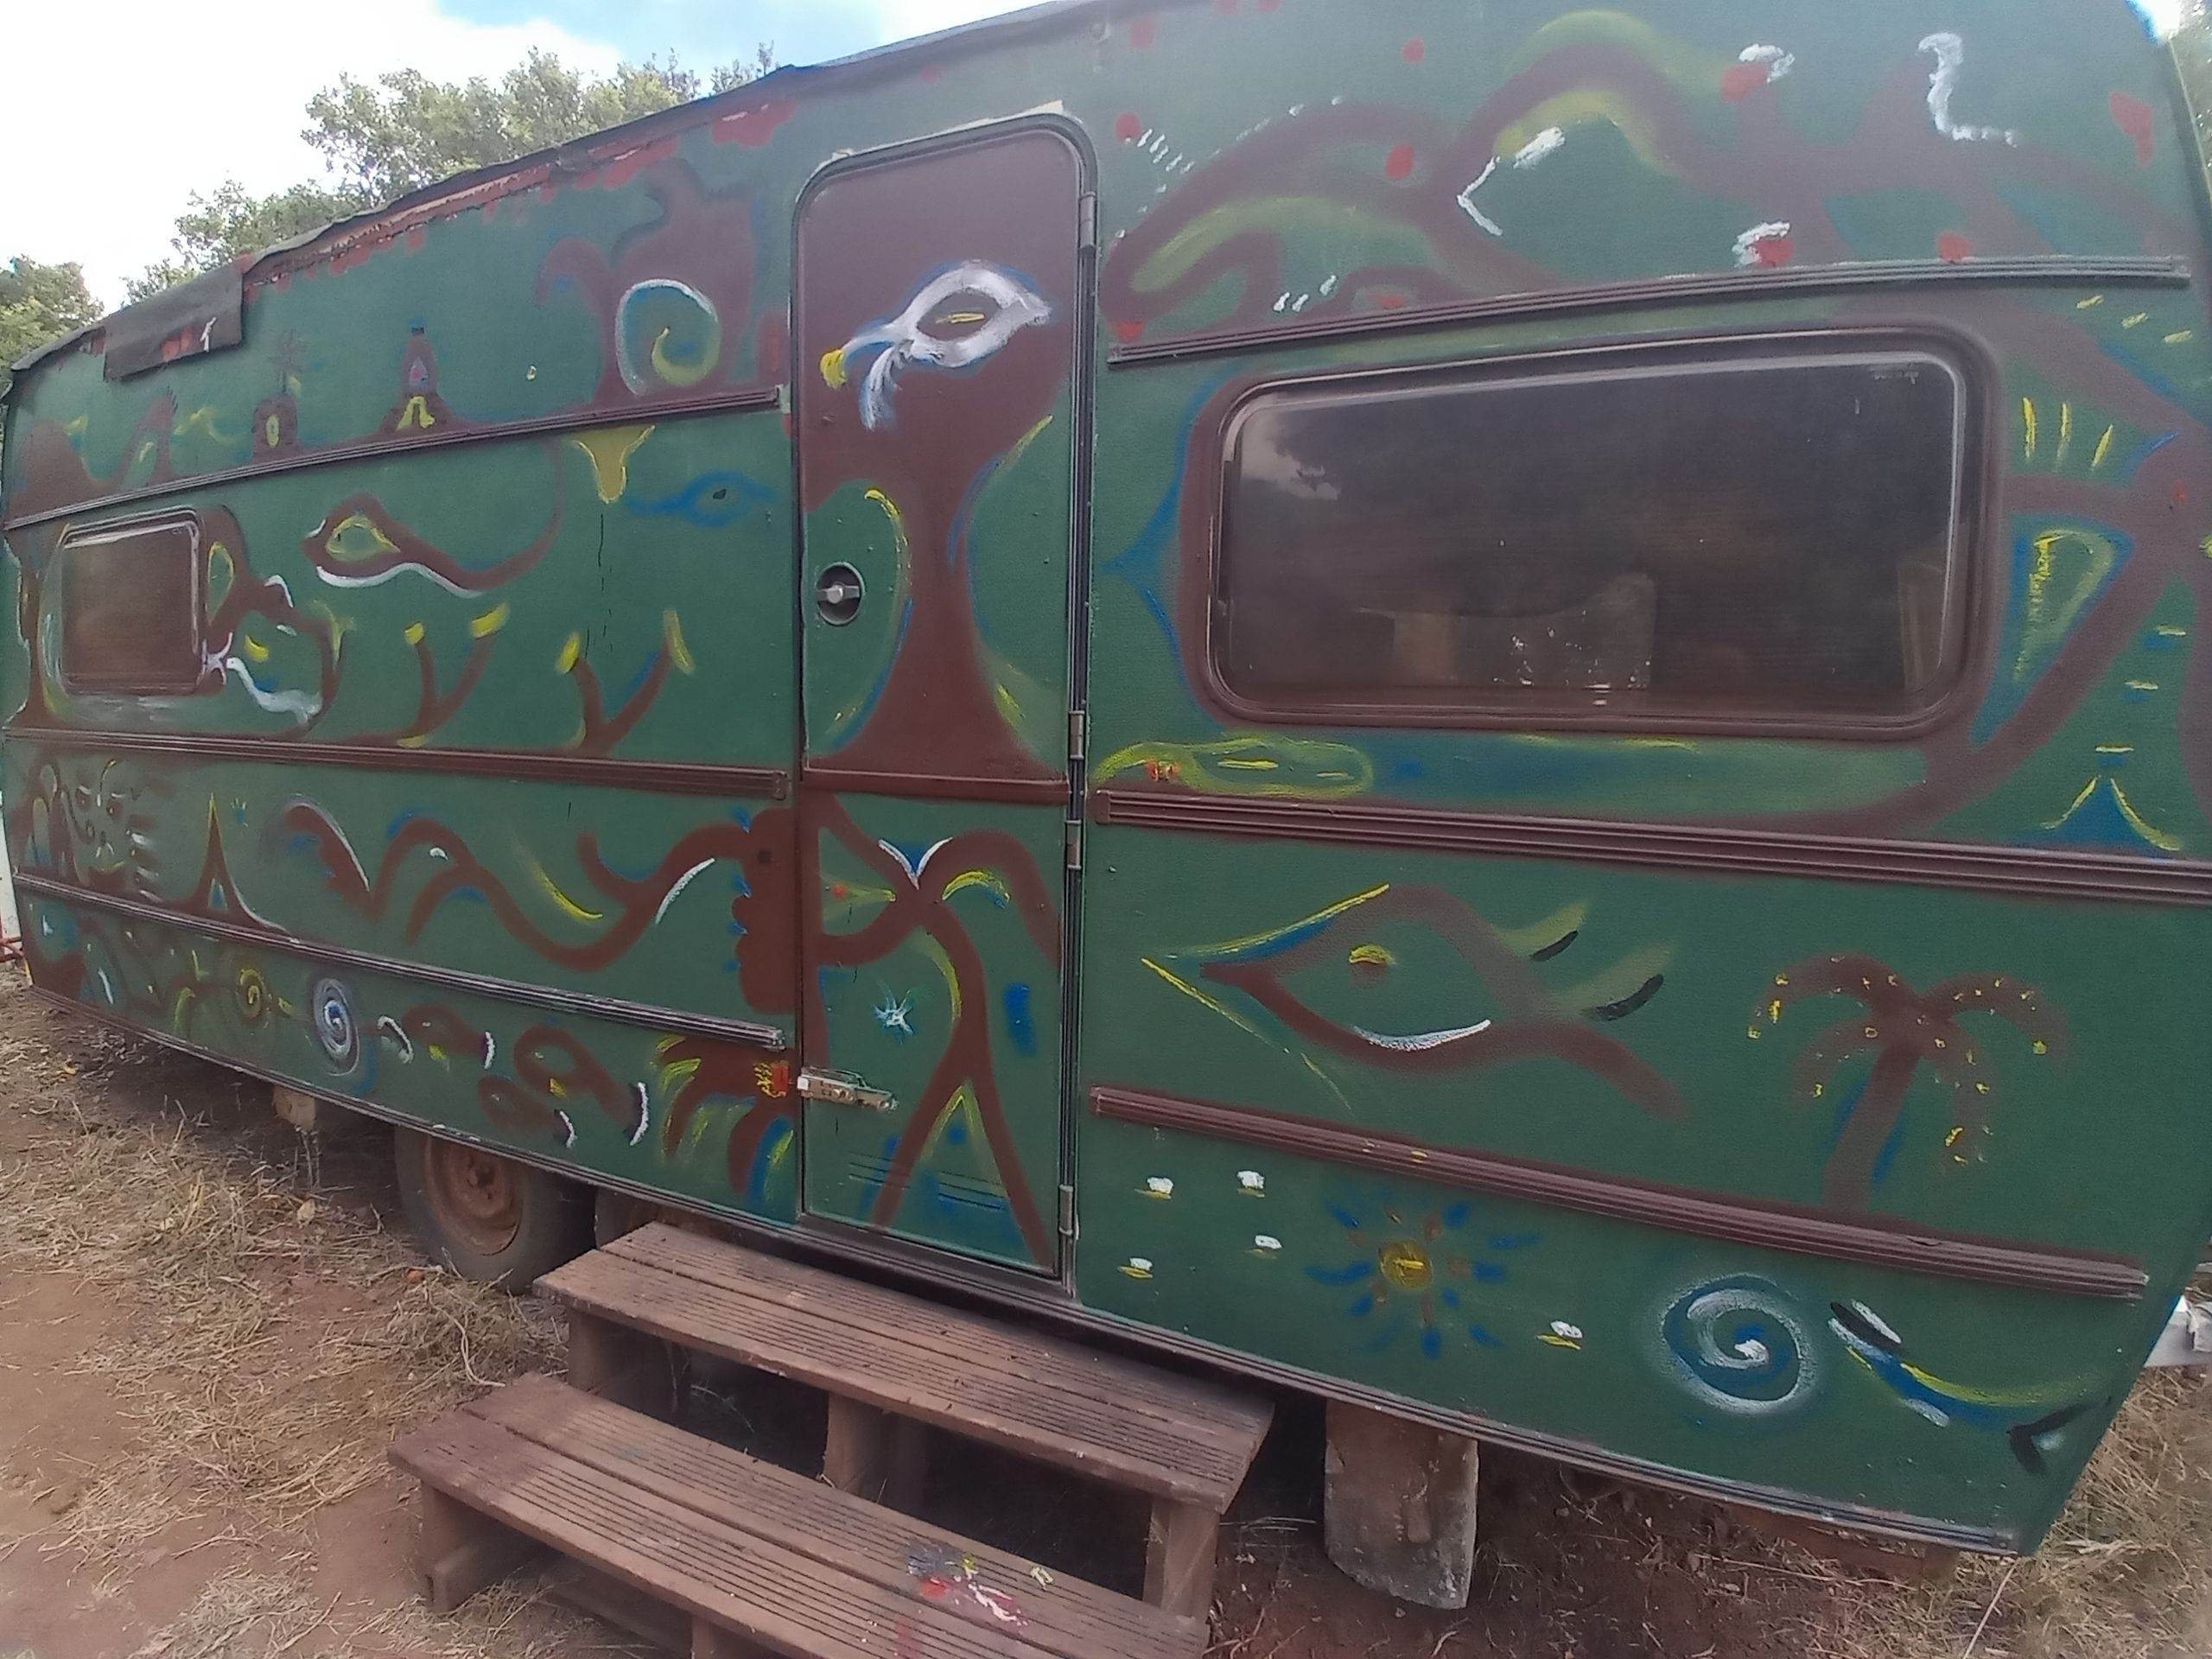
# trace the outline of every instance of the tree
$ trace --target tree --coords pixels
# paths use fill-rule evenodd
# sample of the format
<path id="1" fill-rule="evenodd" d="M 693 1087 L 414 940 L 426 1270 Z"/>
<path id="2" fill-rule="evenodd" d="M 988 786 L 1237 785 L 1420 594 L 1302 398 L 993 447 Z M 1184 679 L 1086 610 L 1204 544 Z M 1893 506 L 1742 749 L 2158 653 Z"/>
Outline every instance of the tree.
<path id="1" fill-rule="evenodd" d="M 715 67 L 704 81 L 673 58 L 620 64 L 604 79 L 589 79 L 549 53 L 535 50 L 498 80 L 437 81 L 413 69 L 385 74 L 369 84 L 346 74 L 308 100 L 303 138 L 324 157 L 327 178 L 266 196 L 254 196 L 232 179 L 207 194 L 194 192 L 172 241 L 177 257 L 150 266 L 128 289 L 132 300 L 353 213 L 367 211 L 453 175 L 514 160 L 750 80 L 774 66 L 772 49 L 763 45 L 750 57 Z"/>
<path id="2" fill-rule="evenodd" d="M 1837 995 L 1856 999 L 1864 1007 L 1817 1035 L 1801 1053 L 1793 1071 L 1797 1091 L 1808 1100 L 1825 1100 L 1845 1063 L 1863 1053 L 1874 1058 L 1859 1093 L 1839 1103 L 1842 1123 L 1823 1173 L 1822 1203 L 1833 1208 L 1866 1211 L 1916 1074 L 1924 1064 L 1951 1092 L 1954 1123 L 1944 1142 L 1955 1160 L 1965 1162 L 1970 1137 L 1987 1133 L 1995 1086 L 1974 1037 L 1957 1022 L 1968 1013 L 1989 1014 L 2029 1037 L 2036 1055 L 2054 1054 L 2064 1047 L 2064 1023 L 2034 989 L 2000 975 L 1957 976 L 1922 995 L 1885 965 L 1863 955 L 1840 954 L 1808 961 L 1779 976 L 1762 1011 L 1765 1027 L 1777 1026 L 1786 1008 L 1808 997 Z M 1763 1027 L 1756 1016 L 1749 1034 L 1758 1038 Z"/>
<path id="3" fill-rule="evenodd" d="M 234 257 L 294 239 L 327 223 L 372 207 L 372 199 L 359 192 L 302 183 L 269 196 L 253 197 L 236 180 L 227 180 L 210 194 L 192 192 L 187 211 L 177 218 L 172 245 L 180 257 L 153 264 L 127 284 L 127 297 L 136 302 L 172 284 L 219 267 Z"/>
<path id="4" fill-rule="evenodd" d="M 0 391 L 4 391 L 9 380 L 8 365 L 34 348 L 96 321 L 102 312 L 86 288 L 80 266 L 76 264 L 44 264 L 22 255 L 0 266 Z"/>
<path id="5" fill-rule="evenodd" d="M 2184 7 L 2171 46 L 2190 102 L 2200 143 L 2212 155 L 2212 22 L 2202 0 L 2193 0 Z"/>

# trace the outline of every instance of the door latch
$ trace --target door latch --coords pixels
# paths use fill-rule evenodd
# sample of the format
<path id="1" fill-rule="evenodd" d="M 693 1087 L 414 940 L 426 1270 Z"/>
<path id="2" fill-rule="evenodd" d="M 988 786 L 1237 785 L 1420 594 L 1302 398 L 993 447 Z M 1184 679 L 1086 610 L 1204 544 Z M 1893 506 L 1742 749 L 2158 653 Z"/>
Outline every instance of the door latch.
<path id="1" fill-rule="evenodd" d="M 852 1076 L 823 1070 L 801 1070 L 797 1079 L 798 1093 L 808 1101 L 833 1105 L 850 1106 L 881 1112 L 894 1110 L 897 1103 L 889 1091 L 870 1087 Z"/>

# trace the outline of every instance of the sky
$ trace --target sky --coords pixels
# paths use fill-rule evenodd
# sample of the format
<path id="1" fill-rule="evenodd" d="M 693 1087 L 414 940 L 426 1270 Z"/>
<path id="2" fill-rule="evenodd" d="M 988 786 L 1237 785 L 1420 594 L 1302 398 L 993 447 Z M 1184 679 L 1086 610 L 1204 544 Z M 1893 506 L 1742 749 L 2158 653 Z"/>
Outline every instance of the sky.
<path id="1" fill-rule="evenodd" d="M 82 73 L 14 73 L 0 108 L 13 159 L 0 172 L 0 260 L 22 254 L 44 263 L 79 262 L 97 300 L 120 305 L 126 279 L 168 253 L 173 222 L 191 194 L 233 176 L 257 194 L 322 176 L 321 158 L 300 138 L 307 99 L 344 72 L 362 78 L 406 67 L 446 80 L 499 74 L 536 45 L 589 71 L 669 52 L 700 72 L 770 43 L 780 62 L 810 63 L 1020 7 L 1026 0 L 315 0 L 273 8 L 249 7 L 236 0 L 105 0 L 90 58 L 82 11 L 59 0 L 0 0 L 0 35 L 12 66 L 80 64 Z"/>
<path id="2" fill-rule="evenodd" d="M 190 194 L 233 177 L 258 194 L 321 175 L 321 158 L 299 137 L 306 100 L 343 72 L 362 77 L 410 67 L 442 79 L 499 74 L 536 45 L 588 70 L 670 52 L 699 72 L 769 43 L 782 63 L 810 63 L 1017 8 L 1022 0 L 316 0 L 264 10 L 231 0 L 105 0 L 91 56 L 81 12 L 60 0 L 0 0 L 0 35 L 15 66 L 81 64 L 85 73 L 11 74 L 3 108 L 13 161 L 0 171 L 0 256 L 81 264 L 96 299 L 120 304 L 125 279 L 168 254 L 172 223 Z M 2136 0 L 2162 28 L 2171 28 L 2183 0 Z"/>

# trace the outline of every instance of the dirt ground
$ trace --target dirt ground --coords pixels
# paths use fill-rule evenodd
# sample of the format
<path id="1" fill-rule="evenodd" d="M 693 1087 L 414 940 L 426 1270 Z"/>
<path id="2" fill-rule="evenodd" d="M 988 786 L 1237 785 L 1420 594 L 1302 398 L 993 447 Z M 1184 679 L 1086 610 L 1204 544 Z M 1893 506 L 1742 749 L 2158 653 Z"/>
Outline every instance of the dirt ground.
<path id="1" fill-rule="evenodd" d="M 432 1273 L 399 1227 L 386 1132 L 357 1119 L 308 1141 L 272 1119 L 260 1086 L 35 1002 L 13 965 L 0 970 L 0 1659 L 568 1659 L 638 1652 L 613 1630 L 544 1599 L 527 1580 L 484 1593 L 452 1618 L 432 1618 L 414 1600 L 410 1492 L 383 1462 L 393 1433 L 508 1376 L 558 1363 L 559 1324 L 546 1310 Z M 1830 1562 L 1713 1509 L 1498 1452 L 1485 1453 L 1476 1598 L 1466 1612 L 1402 1608 L 1343 1580 L 1319 1550 L 1319 1411 L 1290 1401 L 1225 1535 L 1214 1659 L 2173 1659 L 2212 1654 L 2212 1387 L 2198 1374 L 2160 1375 L 2139 1389 L 2050 1544 L 2029 1562 L 1970 1562 L 1929 1584 Z M 982 1469 L 971 1452 L 924 1506 L 931 1517 L 1122 1588 L 1135 1587 L 1134 1517 L 1109 1495 L 1064 1486 L 1021 1467 Z M 701 1393 L 702 1429 L 798 1467 L 819 1451 L 819 1403 L 801 1390 L 734 1378 Z"/>

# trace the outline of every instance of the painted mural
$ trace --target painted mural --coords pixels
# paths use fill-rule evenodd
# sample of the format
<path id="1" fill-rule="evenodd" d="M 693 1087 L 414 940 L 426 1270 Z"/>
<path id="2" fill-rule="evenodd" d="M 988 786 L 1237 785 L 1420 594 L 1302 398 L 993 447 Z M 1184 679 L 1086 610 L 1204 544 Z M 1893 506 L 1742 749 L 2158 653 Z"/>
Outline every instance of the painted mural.
<path id="1" fill-rule="evenodd" d="M 6 429 L 0 804 L 38 986 L 104 1016 L 365 1108 L 755 1224 L 883 1235 L 1063 1281 L 1088 1317 L 1450 1411 L 1497 1440 L 1710 1493 L 1983 1549 L 2032 1544 L 2065 1499 L 2212 1225 L 2206 855 L 2212 844 L 2212 689 L 2196 639 L 2212 578 L 2212 353 L 2198 157 L 2153 53 L 2122 3 L 1814 5 L 1581 8 L 1541 1 L 1195 0 L 1096 7 L 751 86 L 265 259 L 247 274 L 242 340 L 110 382 L 97 334 L 16 378 Z M 1592 345 L 1772 333 L 1936 337 L 1971 371 L 1968 645 L 1941 717 L 1876 741 L 1234 717 L 1208 662 L 1226 425 L 1255 386 L 1335 372 L 1537 359 Z M 72 673 L 72 541 L 155 512 L 194 515 L 187 682 L 127 695 Z M 805 1103 L 807 1068 L 849 1076 L 881 1105 Z"/>

